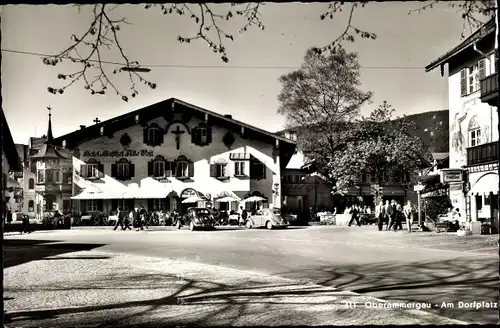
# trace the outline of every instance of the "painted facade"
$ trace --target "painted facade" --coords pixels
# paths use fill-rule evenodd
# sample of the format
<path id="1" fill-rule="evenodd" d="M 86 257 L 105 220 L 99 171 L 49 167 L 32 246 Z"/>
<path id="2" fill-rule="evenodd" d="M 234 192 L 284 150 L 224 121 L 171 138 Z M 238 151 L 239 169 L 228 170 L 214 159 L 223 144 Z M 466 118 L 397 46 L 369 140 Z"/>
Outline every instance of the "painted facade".
<path id="1" fill-rule="evenodd" d="M 224 196 L 234 195 L 243 200 L 252 194 L 262 195 L 266 200 L 264 207 L 281 207 L 281 186 L 280 137 L 269 134 L 264 138 L 247 125 L 236 127 L 231 118 L 218 116 L 217 120 L 211 115 L 193 110 L 188 117 L 183 109 L 188 107 L 177 108 L 177 100 L 172 100 L 174 104 L 168 116 L 146 117 L 146 111 L 136 113 L 136 123 L 109 133 L 110 126 L 103 122 L 100 126 L 99 135 L 82 140 L 73 139 L 73 197 L 77 210 L 110 212 L 119 207 L 128 209 L 144 206 L 150 210 L 160 208 L 169 211 L 175 209 L 182 212 L 187 206 L 181 202 L 189 196 L 197 195 L 212 201 Z M 237 211 L 238 202 L 226 203 L 214 202 L 215 207 Z M 282 138 L 281 143 L 285 142 L 293 153 L 294 144 Z M 57 138 L 62 143 L 66 142 L 70 137 L 68 135 Z M 167 112 L 170 100 L 163 103 Z M 216 122 L 232 122 L 230 126 Z"/>
<path id="2" fill-rule="evenodd" d="M 491 220 L 498 216 L 498 119 L 498 108 L 492 105 L 498 101 L 485 101 L 484 97 L 486 85 L 482 82 L 491 78 L 497 80 L 498 56 L 495 52 L 495 23 L 492 19 L 458 46 L 429 65 L 426 69 L 428 71 L 440 66 L 443 74 L 445 64 L 448 64 L 448 76 L 450 127 L 450 170 L 458 172 L 462 171 L 463 180 L 449 183 L 449 194 L 452 204 L 473 221 L 480 221 Z M 495 90 L 489 90 L 497 94 L 492 97 L 498 99 L 498 83 Z"/>

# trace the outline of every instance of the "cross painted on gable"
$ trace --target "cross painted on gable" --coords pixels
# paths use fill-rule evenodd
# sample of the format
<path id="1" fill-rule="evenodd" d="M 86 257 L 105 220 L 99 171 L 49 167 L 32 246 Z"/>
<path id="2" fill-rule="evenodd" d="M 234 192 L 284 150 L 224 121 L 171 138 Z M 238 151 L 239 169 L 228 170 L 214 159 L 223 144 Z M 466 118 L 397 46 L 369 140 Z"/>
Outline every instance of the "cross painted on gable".
<path id="1" fill-rule="evenodd" d="M 177 150 L 181 149 L 180 148 L 180 135 L 184 133 L 185 133 L 185 131 L 181 131 L 179 126 L 177 126 L 176 130 L 172 131 L 172 133 L 176 135 L 175 138 L 177 145 Z"/>

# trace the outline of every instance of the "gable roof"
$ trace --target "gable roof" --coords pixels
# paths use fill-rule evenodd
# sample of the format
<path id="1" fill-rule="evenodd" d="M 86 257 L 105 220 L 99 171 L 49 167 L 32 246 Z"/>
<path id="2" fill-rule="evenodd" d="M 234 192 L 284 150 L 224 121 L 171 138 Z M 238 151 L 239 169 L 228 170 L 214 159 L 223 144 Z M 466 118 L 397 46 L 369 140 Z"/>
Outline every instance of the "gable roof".
<path id="1" fill-rule="evenodd" d="M 230 115 L 226 116 L 214 112 L 183 101 L 175 98 L 170 98 L 163 101 L 156 103 L 147 106 L 90 126 L 71 132 L 71 133 L 54 138 L 51 144 L 61 146 L 65 139 L 67 148 L 71 148 L 77 144 L 87 141 L 102 137 L 100 130 L 104 126 L 105 136 L 138 124 L 135 119 L 138 114 L 140 123 L 144 123 L 153 119 L 164 116 L 170 112 L 171 108 L 175 105 L 175 112 L 198 114 L 198 116 L 205 115 L 209 117 L 208 121 L 212 124 L 224 125 L 233 128 L 244 128 L 247 135 L 250 134 L 273 143 L 278 139 L 280 155 L 284 160 L 282 164 L 286 165 L 295 151 L 296 143 L 293 141 L 276 134 L 234 119 Z"/>
<path id="2" fill-rule="evenodd" d="M 9 170 L 14 171 L 22 171 L 22 164 L 19 156 L 11 133 L 3 110 L 2 108 L 0 111 L 0 124 L 2 136 L 2 149 L 7 159 L 9 166 Z"/>
<path id="3" fill-rule="evenodd" d="M 495 18 L 492 18 L 467 38 L 454 48 L 435 60 L 425 67 L 425 71 L 428 72 L 441 65 L 443 65 L 454 56 L 463 51 L 467 49 L 475 43 L 483 38 L 488 35 L 495 32 Z"/>

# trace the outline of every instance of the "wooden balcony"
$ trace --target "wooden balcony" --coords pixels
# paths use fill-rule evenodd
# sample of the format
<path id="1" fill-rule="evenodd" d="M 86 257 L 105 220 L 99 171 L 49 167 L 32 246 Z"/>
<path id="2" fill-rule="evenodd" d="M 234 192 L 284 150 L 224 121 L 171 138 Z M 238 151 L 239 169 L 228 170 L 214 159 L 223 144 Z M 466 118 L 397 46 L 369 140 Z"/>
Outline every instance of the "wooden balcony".
<path id="1" fill-rule="evenodd" d="M 489 163 L 494 162 L 499 160 L 498 151 L 498 141 L 490 143 L 484 144 L 478 146 L 467 148 L 467 165 L 471 166 L 472 165 L 476 165 Z"/>
<path id="2" fill-rule="evenodd" d="M 484 78 L 480 81 L 481 101 L 487 103 L 491 106 L 497 106 L 498 102 L 498 73 L 494 73 Z"/>

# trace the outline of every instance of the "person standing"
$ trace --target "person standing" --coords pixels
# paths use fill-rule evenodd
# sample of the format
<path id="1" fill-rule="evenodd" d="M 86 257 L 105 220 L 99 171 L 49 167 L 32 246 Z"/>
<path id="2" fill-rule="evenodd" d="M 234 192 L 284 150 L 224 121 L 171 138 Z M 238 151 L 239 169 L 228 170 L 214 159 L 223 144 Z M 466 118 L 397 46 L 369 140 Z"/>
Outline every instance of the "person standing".
<path id="1" fill-rule="evenodd" d="M 146 218 L 148 214 L 147 210 L 143 207 L 143 204 L 139 210 L 140 224 L 141 230 L 143 230 L 145 226 L 147 230 L 148 228 L 146 221 Z"/>
<path id="2" fill-rule="evenodd" d="M 24 233 L 31 233 L 30 229 L 29 228 L 29 216 L 27 215 L 23 215 L 22 218 L 22 222 L 23 226 L 22 227 L 21 234 Z"/>
<path id="3" fill-rule="evenodd" d="M 383 226 L 385 219 L 386 215 L 385 211 L 385 207 L 382 199 L 380 201 L 376 208 L 375 209 L 375 215 L 377 219 L 378 226 L 378 230 L 381 231 L 383 230 Z"/>
<path id="4" fill-rule="evenodd" d="M 123 216 L 124 212 L 119 208 L 117 208 L 117 220 L 113 229 L 115 232 L 119 225 L 120 226 L 122 230 L 126 230 L 125 229 L 123 222 Z"/>
<path id="5" fill-rule="evenodd" d="M 358 225 L 360 228 L 361 224 L 359 220 L 359 216 L 360 210 L 358 205 L 353 205 L 352 210 L 351 208 L 350 214 L 352 215 L 350 220 L 348 224 L 349 228 L 354 220 L 355 220 L 357 225 Z"/>
<path id="6" fill-rule="evenodd" d="M 403 210 L 406 221 L 407 227 L 408 232 L 410 233 L 412 232 L 413 214 L 413 208 L 410 200 L 408 200 L 407 203 L 407 205 L 405 205 Z"/>

